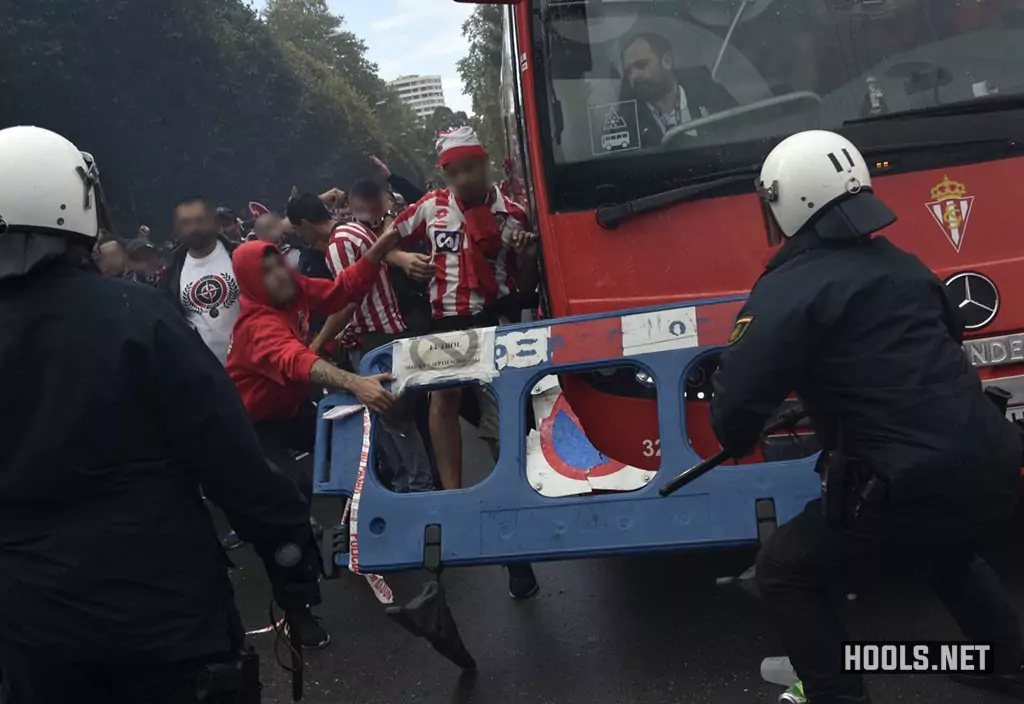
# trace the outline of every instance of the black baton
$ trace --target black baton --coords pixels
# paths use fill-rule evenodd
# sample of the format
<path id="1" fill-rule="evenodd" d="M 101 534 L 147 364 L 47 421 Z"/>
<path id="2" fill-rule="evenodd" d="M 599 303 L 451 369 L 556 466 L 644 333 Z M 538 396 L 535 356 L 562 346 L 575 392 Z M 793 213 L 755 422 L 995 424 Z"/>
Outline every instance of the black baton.
<path id="1" fill-rule="evenodd" d="M 730 454 L 723 450 L 710 458 L 704 460 L 675 477 L 658 490 L 661 497 L 667 497 L 711 470 L 719 466 L 730 459 Z M 780 414 L 776 421 L 766 426 L 763 434 L 770 434 L 785 428 L 792 428 L 806 417 L 806 412 L 800 404 Z"/>
<path id="2" fill-rule="evenodd" d="M 706 459 L 683 472 L 671 480 L 664 486 L 659 489 L 659 494 L 663 497 L 668 496 L 684 486 L 690 483 L 709 471 L 719 466 L 730 459 L 729 453 L 722 451 L 710 458 Z"/>
<path id="3" fill-rule="evenodd" d="M 303 691 L 304 665 L 302 651 L 303 646 L 298 629 L 294 628 L 290 628 L 289 638 L 292 651 L 292 698 L 294 702 L 298 702 L 302 700 L 303 696 Z"/>

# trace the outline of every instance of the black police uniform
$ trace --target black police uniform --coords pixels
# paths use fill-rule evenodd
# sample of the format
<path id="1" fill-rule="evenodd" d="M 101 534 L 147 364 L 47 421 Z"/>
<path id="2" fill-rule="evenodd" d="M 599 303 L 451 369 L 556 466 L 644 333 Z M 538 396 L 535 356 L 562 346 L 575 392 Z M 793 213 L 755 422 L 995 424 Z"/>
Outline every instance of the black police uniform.
<path id="1" fill-rule="evenodd" d="M 812 226 L 789 242 L 772 259 L 744 306 L 713 381 L 712 422 L 723 448 L 739 458 L 752 450 L 767 419 L 793 390 L 804 403 L 824 451 L 840 451 L 859 486 L 844 493 L 845 517 L 827 521 L 820 501 L 813 502 L 791 522 L 780 527 L 758 555 L 756 577 L 759 590 L 779 628 L 788 654 L 813 704 L 868 701 L 859 677 L 841 673 L 844 628 L 825 591 L 828 581 L 844 572 L 861 573 L 890 559 L 918 566 L 969 639 L 995 643 L 995 665 L 1001 672 L 1017 672 L 1024 657 L 1017 619 L 994 572 L 974 552 L 980 537 L 1010 516 L 1017 502 L 1021 449 L 1019 436 L 984 393 L 978 376 L 961 349 L 963 324 L 942 283 L 919 261 L 884 238 L 823 239 Z M 878 477 L 870 493 L 862 491 L 872 477 Z"/>
<path id="2" fill-rule="evenodd" d="M 222 508 L 239 536 L 254 544 L 275 578 L 275 595 L 282 605 L 316 603 L 319 562 L 308 520 L 308 507 L 291 481 L 270 471 L 234 386 L 214 355 L 157 291 L 58 261 L 42 264 L 25 276 L 0 281 L 0 409 L 4 433 L 0 448 L 0 658 L 5 704 L 65 702 L 194 702 L 194 676 L 205 664 L 236 659 L 243 638 L 224 557 L 200 491 Z M 304 547 L 304 558 L 293 568 L 278 567 L 273 555 L 288 542 Z"/>

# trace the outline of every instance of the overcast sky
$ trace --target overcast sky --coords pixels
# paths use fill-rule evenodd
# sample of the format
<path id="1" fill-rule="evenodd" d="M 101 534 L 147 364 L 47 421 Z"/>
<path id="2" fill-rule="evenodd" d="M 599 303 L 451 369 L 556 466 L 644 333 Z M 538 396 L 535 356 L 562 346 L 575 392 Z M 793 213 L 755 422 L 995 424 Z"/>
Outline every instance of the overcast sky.
<path id="1" fill-rule="evenodd" d="M 472 11 L 474 5 L 458 3 L 453 0 L 327 0 L 332 11 L 344 17 L 345 27 L 364 40 L 368 47 L 368 58 L 378 65 L 381 78 L 389 80 L 405 74 L 438 75 L 442 77 L 446 104 L 455 111 L 471 112 L 471 99 L 464 94 L 455 63 L 468 53 L 468 45 L 460 27 Z M 266 6 L 265 0 L 250 0 L 259 10 Z"/>

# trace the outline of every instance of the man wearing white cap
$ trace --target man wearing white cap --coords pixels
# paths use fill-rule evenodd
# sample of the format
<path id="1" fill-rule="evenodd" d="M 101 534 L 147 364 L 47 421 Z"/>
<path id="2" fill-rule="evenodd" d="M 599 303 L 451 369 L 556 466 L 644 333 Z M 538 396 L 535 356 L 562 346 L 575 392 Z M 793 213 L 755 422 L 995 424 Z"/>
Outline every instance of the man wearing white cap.
<path id="1" fill-rule="evenodd" d="M 411 277 L 428 282 L 428 293 L 433 313 L 432 331 L 440 332 L 497 326 L 502 320 L 502 311 L 514 310 L 519 295 L 535 292 L 538 280 L 536 235 L 530 232 L 528 217 L 522 208 L 504 196 L 488 177 L 488 154 L 471 127 L 462 127 L 439 135 L 436 145 L 440 166 L 450 187 L 430 192 L 396 218 L 395 225 L 406 241 L 426 240 L 430 255 L 393 251 L 389 261 L 404 268 Z M 462 398 L 462 388 L 439 390 L 431 393 L 430 428 L 443 488 L 452 489 L 462 487 L 462 444 L 459 414 Z M 480 386 L 472 387 L 481 409 L 480 436 L 488 441 L 497 457 L 498 415 L 495 400 Z M 529 565 L 510 566 L 510 593 L 515 599 L 533 596 L 539 589 Z"/>

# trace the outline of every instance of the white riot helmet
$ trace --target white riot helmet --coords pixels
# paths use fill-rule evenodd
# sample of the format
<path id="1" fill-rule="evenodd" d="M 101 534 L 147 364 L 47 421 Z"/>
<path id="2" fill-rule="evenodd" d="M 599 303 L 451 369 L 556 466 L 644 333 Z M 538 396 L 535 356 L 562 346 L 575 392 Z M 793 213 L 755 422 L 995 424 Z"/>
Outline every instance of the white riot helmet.
<path id="1" fill-rule="evenodd" d="M 865 237 L 891 224 L 897 219 L 894 213 L 873 195 L 870 172 L 860 152 L 845 137 L 828 131 L 806 131 L 789 137 L 776 146 L 765 160 L 757 184 L 757 189 L 762 205 L 769 245 L 775 246 L 811 226 L 822 239 L 855 239 Z"/>
<path id="2" fill-rule="evenodd" d="M 36 127 L 20 126 L 0 130 L 0 237 L 9 232 L 15 232 L 95 240 L 101 228 L 109 229 L 109 222 L 95 161 L 90 155 L 79 151 L 71 142 L 56 133 Z"/>

